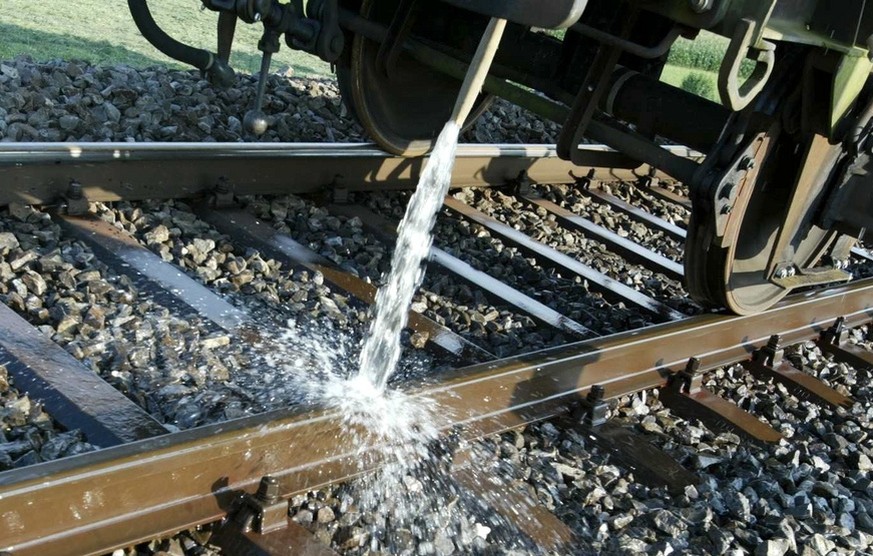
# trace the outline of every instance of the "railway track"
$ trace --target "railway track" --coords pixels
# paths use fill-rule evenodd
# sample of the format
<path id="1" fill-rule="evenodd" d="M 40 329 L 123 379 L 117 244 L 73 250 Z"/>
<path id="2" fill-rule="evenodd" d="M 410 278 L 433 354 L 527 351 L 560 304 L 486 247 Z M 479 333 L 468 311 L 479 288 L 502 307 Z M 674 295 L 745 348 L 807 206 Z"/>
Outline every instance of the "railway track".
<path id="1" fill-rule="evenodd" d="M 664 253 L 643 249 L 604 224 L 581 218 L 528 183 L 566 183 L 578 180 L 548 147 L 488 147 L 461 148 L 453 182 L 461 186 L 508 186 L 507 197 L 543 213 L 562 230 L 584 236 L 627 262 L 628 272 L 603 271 L 514 227 L 499 210 L 481 211 L 461 195 L 446 197 L 445 209 L 466 228 L 578 285 L 597 302 L 565 314 L 560 303 L 538 294 L 536 285 L 494 278 L 457 246 L 433 247 L 430 271 L 481 293 L 499 310 L 477 330 L 508 314 L 522 315 L 534 324 L 520 331 L 548 329 L 553 335 L 534 352 L 496 353 L 474 333 L 463 332 L 428 302 L 411 314 L 409 343 L 432 354 L 432 363 L 453 369 L 403 385 L 412 398 L 432 400 L 442 418 L 435 423 L 443 434 L 468 441 L 558 417 L 620 462 L 622 469 L 676 492 L 694 484 L 696 477 L 666 452 L 647 442 L 640 431 L 605 419 L 608 404 L 638 392 L 654 390 L 675 415 L 761 443 L 780 443 L 783 432 L 701 384 L 703 373 L 741 362 L 755 381 L 778 384 L 796 397 L 835 412 L 850 406 L 854 400 L 782 358 L 782 347 L 812 341 L 833 359 L 858 369 L 873 366 L 871 354 L 846 342 L 847 330 L 866 325 L 873 316 L 873 283 L 862 279 L 838 288 L 794 296 L 764 314 L 742 317 L 704 313 L 667 295 L 651 294 L 627 278 L 642 269 L 662 283 L 681 282 L 682 267 Z M 11 554 L 100 554 L 236 516 L 217 531 L 213 541 L 231 551 L 328 551 L 289 517 L 289 498 L 371 472 L 382 462 L 385 438 L 355 435 L 339 411 L 307 402 L 219 423 L 170 432 L 146 400 L 138 404 L 84 366 L 69 342 L 64 350 L 28 323 L 53 323 L 56 340 L 63 339 L 58 325 L 27 304 L 35 289 L 47 289 L 31 275 L 48 262 L 8 260 L 24 290 L 14 283 L 0 312 L 0 350 L 14 385 L 40 401 L 62 429 L 77 430 L 100 451 L 0 472 L 0 523 L 6 532 L 0 548 Z M 0 152 L 0 170 L 9 184 L 0 195 L 0 204 L 34 203 L 47 207 L 30 221 L 48 217 L 66 242 L 81 242 L 95 258 L 81 256 L 77 274 L 101 267 L 174 317 L 202 322 L 201 348 L 241 344 L 272 350 L 282 339 L 269 331 L 284 316 L 279 303 L 265 304 L 269 319 L 218 294 L 222 285 L 184 264 L 192 258 L 208 258 L 194 249 L 162 249 L 156 225 L 133 233 L 106 208 L 89 215 L 89 203 L 158 198 L 195 198 L 183 236 L 208 228 L 225 235 L 228 252 L 250 250 L 287 268 L 319 276 L 318 284 L 351 300 L 345 312 L 363 311 L 374 298 L 378 267 L 349 270 L 354 253 L 326 255 L 312 237 L 279 222 L 276 206 L 236 203 L 246 196 L 295 193 L 315 196 L 324 217 L 358 221 L 361 231 L 390 243 L 394 227 L 390 206 L 354 196 L 378 183 L 389 189 L 411 188 L 421 167 L 409 160 L 389 158 L 363 146 L 94 145 L 18 144 Z M 601 188 L 578 192 L 681 245 L 683 228 L 639 210 Z M 512 522 L 523 535 L 554 551 L 578 541 L 574 532 L 542 509 L 533 520 Z M 616 170 L 616 154 L 592 145 L 590 167 L 572 171 L 592 184 L 650 176 L 647 168 Z M 454 480 L 477 493 L 484 489 L 466 474 L 463 450 L 455 455 Z M 590 313 L 595 307 L 624 316 L 625 330 L 617 333 Z M 102 271 L 72 285 L 93 294 Z M 245 294 L 270 299 L 267 286 Z M 670 190 L 648 190 L 682 204 Z M 41 245 L 49 252 L 61 245 L 46 237 Z M 252 357 L 252 377 L 263 361 Z M 867 251 L 855 250 L 856 258 L 870 260 Z M 257 281 L 247 276 L 238 290 Z"/>

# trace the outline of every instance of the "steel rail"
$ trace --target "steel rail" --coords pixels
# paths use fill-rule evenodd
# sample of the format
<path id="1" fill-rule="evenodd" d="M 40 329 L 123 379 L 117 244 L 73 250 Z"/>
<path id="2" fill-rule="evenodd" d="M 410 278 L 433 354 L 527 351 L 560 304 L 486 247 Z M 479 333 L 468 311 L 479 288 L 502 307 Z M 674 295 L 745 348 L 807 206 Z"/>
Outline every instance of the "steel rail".
<path id="1" fill-rule="evenodd" d="M 0 473 L 0 549 L 22 555 L 98 554 L 223 518 L 232 499 L 241 491 L 253 492 L 264 474 L 276 477 L 284 497 L 350 478 L 367 471 L 361 451 L 374 451 L 375 442 L 362 446 L 351 441 L 353 432 L 337 412 L 322 408 L 299 408 L 269 413 L 137 442 L 92 453 Z M 794 296 L 765 313 L 747 316 L 706 315 L 460 369 L 447 374 L 439 384 L 416 387 L 410 394 L 432 400 L 447 421 L 440 426 L 462 431 L 468 438 L 489 434 L 565 412 L 595 385 L 604 386 L 607 399 L 666 384 L 667 377 L 682 370 L 691 356 L 699 359 L 701 371 L 745 360 L 756 348 L 766 345 L 771 335 L 778 332 L 785 344 L 815 338 L 837 317 L 844 316 L 846 326 L 856 326 L 873 319 L 873 278 L 814 294 Z"/>
<path id="2" fill-rule="evenodd" d="M 564 253 L 528 236 L 522 232 L 450 196 L 446 196 L 443 205 L 456 213 L 484 227 L 494 236 L 502 242 L 512 245 L 540 261 L 540 264 L 551 266 L 559 271 L 577 275 L 583 278 L 596 288 L 604 297 L 613 302 L 623 302 L 640 308 L 663 319 L 681 320 L 685 315 L 617 280 L 608 276 Z"/>
<path id="3" fill-rule="evenodd" d="M 0 207 L 13 202 L 28 204 L 51 204 L 63 201 L 73 182 L 78 183 L 86 200 L 105 202 L 151 198 L 175 198 L 192 197 L 211 191 L 221 184 L 233 193 L 244 195 L 318 192 L 330 185 L 352 191 L 358 190 L 414 188 L 427 158 L 405 158 L 389 155 L 370 144 L 301 143 L 16 143 L 0 145 Z M 645 165 L 634 168 L 614 168 L 621 154 L 603 145 L 587 145 L 583 147 L 585 159 L 581 167 L 557 158 L 554 145 L 487 145 L 465 144 L 459 146 L 452 179 L 455 187 L 502 185 L 524 172 L 534 181 L 542 183 L 568 183 L 574 181 L 570 172 L 585 172 L 596 180 L 631 180 L 651 173 L 651 168 Z M 680 156 L 701 156 L 686 147 L 675 146 L 668 149 Z"/>
<path id="4" fill-rule="evenodd" d="M 570 211 L 547 199 L 533 196 L 527 196 L 521 195 L 521 199 L 535 207 L 541 208 L 554 215 L 563 228 L 570 230 L 577 230 L 587 237 L 604 245 L 611 251 L 618 254 L 628 261 L 645 266 L 651 270 L 662 273 L 670 278 L 681 281 L 684 275 L 682 264 L 667 258 L 660 254 L 642 247 L 633 241 Z"/>
<path id="5" fill-rule="evenodd" d="M 427 261 L 434 263 L 453 276 L 482 290 L 484 294 L 515 308 L 537 320 L 555 328 L 574 335 L 579 339 L 596 335 L 590 329 L 518 290 L 475 268 L 461 259 L 435 246 L 431 246 Z M 398 222 L 381 216 L 362 206 L 342 205 L 335 204 L 328 207 L 331 213 L 360 218 L 366 228 L 377 235 L 392 243 L 396 242 Z"/>

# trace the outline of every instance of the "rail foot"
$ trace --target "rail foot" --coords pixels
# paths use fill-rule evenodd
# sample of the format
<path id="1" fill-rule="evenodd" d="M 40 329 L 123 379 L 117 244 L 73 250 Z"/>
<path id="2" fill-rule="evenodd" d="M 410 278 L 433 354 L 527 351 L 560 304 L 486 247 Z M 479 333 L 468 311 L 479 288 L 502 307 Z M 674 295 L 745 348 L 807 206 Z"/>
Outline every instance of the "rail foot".
<path id="1" fill-rule="evenodd" d="M 873 353 L 868 352 L 856 346 L 847 343 L 848 330 L 845 326 L 845 317 L 839 317 L 829 329 L 822 333 L 817 343 L 818 347 L 824 352 L 832 355 L 836 360 L 855 367 L 864 368 L 873 368 Z"/>
<path id="2" fill-rule="evenodd" d="M 779 346 L 781 338 L 777 335 L 773 335 L 767 345 L 754 353 L 751 360 L 743 362 L 743 366 L 759 380 L 771 379 L 784 385 L 793 395 L 802 400 L 809 401 L 834 408 L 841 407 L 847 408 L 853 404 L 854 400 L 831 388 L 810 374 L 798 369 L 782 357 L 783 351 Z"/>
<path id="3" fill-rule="evenodd" d="M 673 411 L 687 418 L 698 419 L 712 429 L 719 431 L 731 431 L 751 439 L 766 442 L 777 442 L 783 438 L 779 432 L 742 409 L 702 387 L 701 376 L 698 371 L 701 362 L 696 358 L 690 358 L 686 369 L 672 376 L 665 387 L 660 388 L 660 400 Z"/>
<path id="4" fill-rule="evenodd" d="M 254 495 L 246 493 L 239 497 L 227 520 L 218 528 L 209 542 L 219 547 L 226 553 L 243 556 L 267 556 L 277 554 L 311 554 L 317 556 L 327 556 L 337 554 L 321 543 L 306 529 L 292 521 L 288 516 L 288 502 L 279 496 L 279 485 L 275 478 L 266 476 L 261 479 L 258 491 Z"/>

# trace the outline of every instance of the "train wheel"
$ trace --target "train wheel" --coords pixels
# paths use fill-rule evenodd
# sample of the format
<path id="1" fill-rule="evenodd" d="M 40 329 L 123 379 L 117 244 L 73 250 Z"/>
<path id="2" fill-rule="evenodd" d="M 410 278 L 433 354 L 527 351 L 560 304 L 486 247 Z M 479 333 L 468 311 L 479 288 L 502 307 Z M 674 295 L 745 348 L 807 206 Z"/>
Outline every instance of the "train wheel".
<path id="1" fill-rule="evenodd" d="M 421 156 L 431 148 L 434 140 L 448 120 L 460 89 L 461 82 L 421 63 L 401 52 L 388 73 L 377 65 L 380 44 L 356 34 L 352 42 L 349 67 L 338 67 L 337 77 L 344 100 L 355 115 L 370 138 L 382 148 L 391 153 L 406 156 Z M 388 26 L 401 0 L 388 1 L 364 0 L 360 12 L 363 17 Z M 492 98 L 488 95 L 480 96 L 465 124 L 465 130 L 486 110 Z"/>
<path id="2" fill-rule="evenodd" d="M 763 133 L 756 138 L 758 145 L 753 165 L 758 170 L 746 180 L 736 185 L 739 189 L 725 229 L 719 238 L 711 208 L 701 210 L 695 205 L 689 227 L 685 266 L 687 287 L 692 296 L 707 305 L 725 307 L 738 314 L 751 314 L 766 310 L 789 293 L 791 289 L 773 278 L 775 268 L 807 269 L 815 265 L 837 236 L 835 232 L 816 226 L 816 216 L 824 200 L 826 186 L 836 170 L 841 150 L 839 146 L 829 145 L 822 136 L 814 136 L 799 143 L 777 132 Z"/>

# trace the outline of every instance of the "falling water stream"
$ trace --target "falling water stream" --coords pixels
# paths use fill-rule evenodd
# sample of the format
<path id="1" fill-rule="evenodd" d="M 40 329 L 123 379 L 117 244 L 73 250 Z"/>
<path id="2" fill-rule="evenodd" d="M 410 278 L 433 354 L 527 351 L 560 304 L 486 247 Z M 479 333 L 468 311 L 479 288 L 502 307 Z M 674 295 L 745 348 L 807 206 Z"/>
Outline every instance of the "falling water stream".
<path id="1" fill-rule="evenodd" d="M 360 352 L 357 372 L 347 372 L 355 356 L 350 337 L 329 328 L 290 325 L 283 335 L 282 349 L 268 353 L 266 359 L 286 376 L 296 377 L 301 396 L 336 410 L 344 425 L 338 440 L 349 446 L 352 459 L 363 473 L 354 483 L 354 505 L 360 513 L 387 516 L 385 530 L 370 529 L 369 545 L 373 551 L 402 552 L 410 547 L 397 544 L 401 534 L 412 535 L 425 550 L 440 536 L 468 549 L 475 543 L 496 543 L 505 548 L 521 548 L 519 536 L 501 516 L 482 511 L 481 502 L 465 496 L 452 475 L 453 453 L 463 449 L 463 441 L 450 435 L 444 439 L 439 435 L 452 413 L 421 393 L 408 393 L 386 387 L 401 358 L 400 333 L 406 327 L 410 303 L 424 276 L 424 263 L 432 243 L 432 228 L 449 187 L 460 128 L 450 121 L 440 134 L 400 224 L 391 266 L 386 280 L 377 293 L 374 316 Z M 468 471 L 478 480 L 499 494 L 512 477 L 489 466 Z M 534 507 L 536 499 L 524 503 Z"/>
<path id="2" fill-rule="evenodd" d="M 449 188 L 459 133 L 459 125 L 450 121 L 444 127 L 437 140 L 400 224 L 390 270 L 386 282 L 379 288 L 376 298 L 374 318 L 360 356 L 359 378 L 365 379 L 379 391 L 383 391 L 399 360 L 401 351 L 400 336 L 407 322 L 409 306 L 416 291 L 422 282 L 425 270 L 422 263 L 428 254 L 432 243 L 431 233 L 438 211 Z"/>
<path id="3" fill-rule="evenodd" d="M 451 118 L 438 137 L 401 221 L 389 273 L 376 295 L 373 318 L 357 359 L 357 371 L 349 376 L 348 369 L 355 366 L 351 339 L 335 330 L 290 323 L 283 335 L 282 349 L 268 353 L 265 358 L 287 376 L 296 376 L 301 397 L 335 410 L 345 426 L 336 439 L 346 444 L 363 475 L 355 482 L 355 505 L 358 511 L 386 515 L 385 529 L 371 528 L 370 547 L 373 551 L 408 551 L 409 546 L 398 545 L 401 531 L 420 541 L 422 549 L 432 551 L 438 535 L 468 538 L 457 546 L 471 547 L 475 539 L 483 542 L 494 526 L 510 531 L 500 518 L 477 516 L 482 508 L 476 500 L 463 498 L 451 475 L 454 454 L 463 441 L 449 434 L 444 440 L 439 431 L 447 426 L 452 412 L 420 392 L 409 393 L 386 388 L 401 359 L 401 333 L 406 326 L 411 302 L 425 275 L 424 263 L 432 245 L 432 229 L 449 188 L 460 130 L 458 122 L 463 120 L 481 87 L 506 21 L 492 20 L 485 32 Z M 494 469 L 485 469 L 480 478 L 477 470 L 471 471 L 481 480 L 493 485 Z M 508 548 L 519 546 L 514 536 L 500 543 Z"/>

